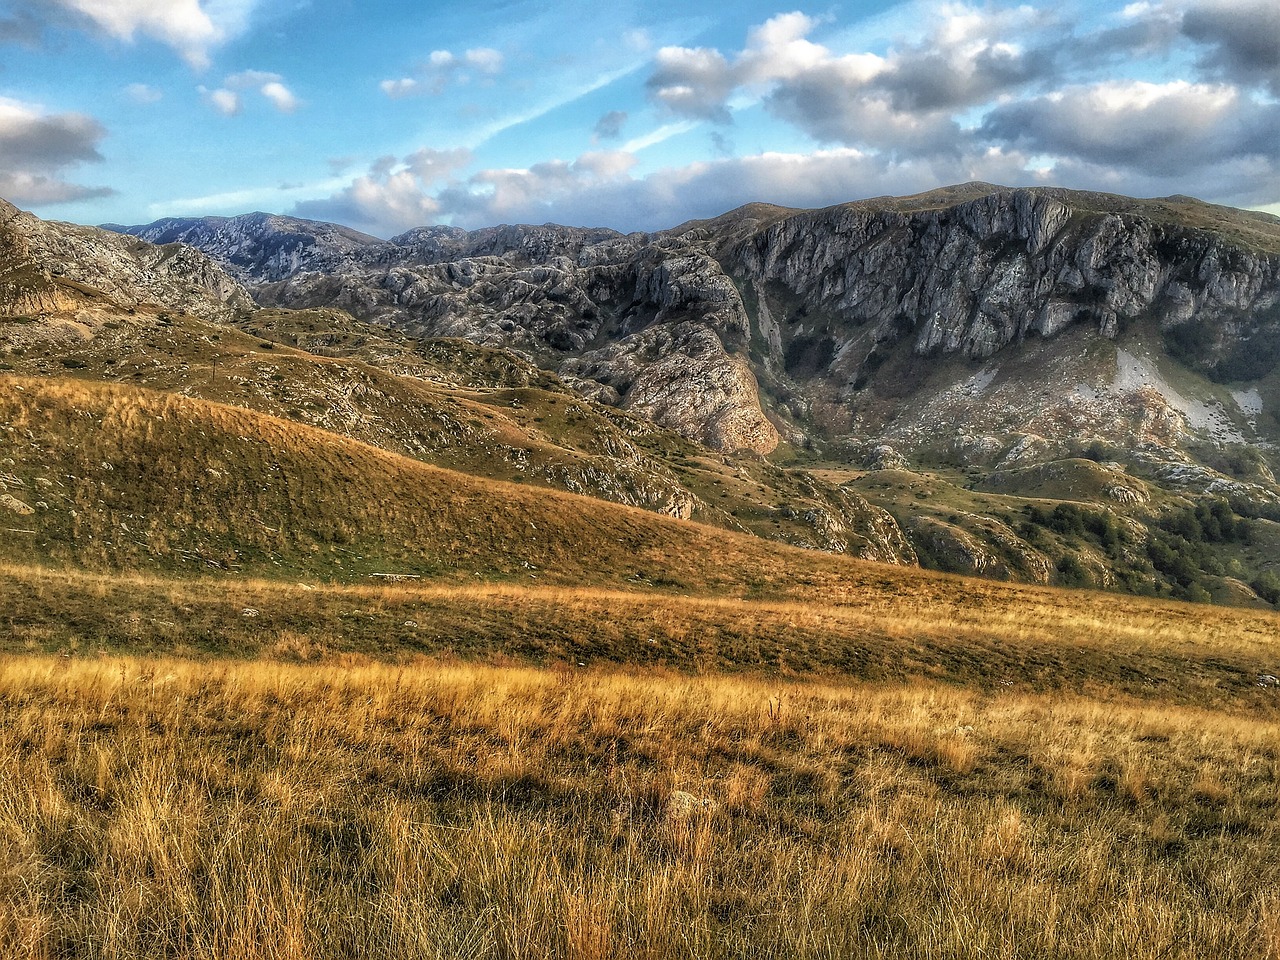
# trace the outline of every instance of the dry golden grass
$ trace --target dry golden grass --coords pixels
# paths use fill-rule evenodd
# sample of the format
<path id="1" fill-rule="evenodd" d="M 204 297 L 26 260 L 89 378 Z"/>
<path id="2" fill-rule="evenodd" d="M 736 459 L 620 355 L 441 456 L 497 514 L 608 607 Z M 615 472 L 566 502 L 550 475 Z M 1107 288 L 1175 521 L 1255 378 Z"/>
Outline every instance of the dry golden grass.
<path id="1" fill-rule="evenodd" d="M 0 565 L 0 650 L 97 655 L 102 652 L 248 657 L 315 662 L 350 653 L 393 661 L 426 654 L 486 660 L 505 657 L 549 666 L 605 663 L 656 666 L 688 673 L 728 671 L 892 681 L 934 680 L 991 690 L 1074 691 L 1274 715 L 1280 705 L 1277 689 L 1258 685 L 1259 676 L 1280 673 L 1280 616 L 1267 612 L 1189 605 L 1094 593 L 1014 586 L 796 553 L 801 560 L 840 566 L 762 583 L 742 596 L 683 595 L 635 586 L 629 591 L 530 585 L 305 585 L 233 578 L 176 580 L 134 574 L 113 576 Z"/>
<path id="2" fill-rule="evenodd" d="M 1280 746 L 1276 722 L 1187 708 L 1008 693 L 985 694 L 928 684 L 910 688 L 593 670 L 493 667 L 435 662 L 328 665 L 13 657 L 0 667 L 0 941 L 11 958 L 632 957 L 1191 957 L 1280 957 L 1280 830 L 1276 827 Z"/>
<path id="3" fill-rule="evenodd" d="M 774 546 L 752 538 L 586 497 L 481 478 L 437 467 L 336 434 L 241 408 L 118 385 L 0 377 L 0 448 L 26 499 L 42 506 L 20 520 L 27 531 L 0 539 L 0 557 L 100 569 L 229 569 L 271 576 L 304 575 L 343 578 L 377 572 L 436 576 L 550 577 L 562 581 L 618 581 L 638 571 L 670 563 L 709 583 L 727 580 L 705 562 L 713 555 L 724 559 L 730 579 L 762 565 Z"/>

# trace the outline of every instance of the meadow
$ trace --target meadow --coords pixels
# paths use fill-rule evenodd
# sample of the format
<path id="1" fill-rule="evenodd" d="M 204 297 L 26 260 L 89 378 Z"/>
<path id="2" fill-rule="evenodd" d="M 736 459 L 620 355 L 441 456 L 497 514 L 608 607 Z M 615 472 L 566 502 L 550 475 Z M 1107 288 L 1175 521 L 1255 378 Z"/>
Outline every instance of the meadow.
<path id="1" fill-rule="evenodd" d="M 627 590 L 508 584 L 355 586 L 0 567 L 0 943 L 10 958 L 224 958 L 991 957 L 1280 958 L 1280 697 L 1276 614 L 1001 584 L 852 563 L 764 580 L 734 598 L 634 584 Z"/>
<path id="2" fill-rule="evenodd" d="M 795 682 L 774 677 L 683 674 L 613 667 L 552 669 L 433 660 L 388 665 L 352 657 L 325 665 L 105 657 L 90 659 L 11 656 L 0 668 L 0 941 L 11 958 L 630 957 L 1280 957 L 1280 870 L 1276 813 L 1280 744 L 1275 716 L 1052 693 L 982 692 L 936 683 Z"/>

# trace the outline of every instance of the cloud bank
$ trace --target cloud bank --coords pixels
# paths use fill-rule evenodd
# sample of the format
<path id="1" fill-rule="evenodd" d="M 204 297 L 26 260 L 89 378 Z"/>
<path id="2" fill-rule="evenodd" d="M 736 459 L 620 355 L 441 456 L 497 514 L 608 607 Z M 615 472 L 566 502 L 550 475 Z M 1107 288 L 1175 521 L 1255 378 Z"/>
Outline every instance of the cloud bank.
<path id="1" fill-rule="evenodd" d="M 1192 192 L 1222 202 L 1253 205 L 1280 200 L 1280 8 L 1271 0 L 1173 0 L 1136 4 L 1087 25 L 1053 10 L 1032 7 L 918 6 L 915 30 L 874 51 L 818 42 L 826 22 L 799 12 L 781 14 L 752 27 L 738 49 L 668 46 L 655 51 L 645 87 L 650 103 L 668 118 L 665 124 L 618 149 L 594 151 L 516 169 L 468 169 L 461 155 L 442 173 L 419 176 L 412 158 L 382 161 L 339 194 L 302 205 L 311 215 L 337 214 L 383 235 L 424 223 L 445 221 L 465 226 L 520 220 L 612 225 L 625 229 L 657 229 L 687 217 L 711 216 L 753 199 L 805 207 L 888 193 L 912 193 L 949 183 L 978 180 L 1017 185 L 1043 182 L 1145 195 Z M 733 153 L 726 131 L 743 111 L 762 111 L 814 145 L 805 149 L 721 157 L 639 173 L 639 152 L 697 126 L 707 126 L 720 154 Z M 614 110 L 600 117 L 591 133 L 594 145 L 620 140 L 623 124 L 636 125 L 634 114 Z M 390 97 L 419 91 L 422 79 L 407 78 L 382 85 Z M 458 57 L 438 50 L 436 68 L 453 69 Z M 1111 69 L 1126 64 L 1149 68 L 1142 71 Z"/>
<path id="2" fill-rule="evenodd" d="M 106 129 L 96 120 L 83 114 L 69 113 L 50 114 L 37 105 L 0 97 L 0 195 L 18 204 L 54 204 L 107 196 L 113 192 L 108 188 L 81 186 L 65 179 L 66 171 L 84 163 L 102 162 L 97 144 L 106 136 Z"/>

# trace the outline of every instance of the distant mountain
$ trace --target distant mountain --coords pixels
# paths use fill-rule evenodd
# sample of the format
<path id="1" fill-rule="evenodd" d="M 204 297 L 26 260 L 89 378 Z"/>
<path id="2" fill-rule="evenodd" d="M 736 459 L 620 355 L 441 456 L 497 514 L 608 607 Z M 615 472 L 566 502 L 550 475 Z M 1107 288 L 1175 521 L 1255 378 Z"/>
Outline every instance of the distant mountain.
<path id="1" fill-rule="evenodd" d="M 1280 429 L 1273 376 L 1280 357 L 1280 220 L 1178 197 L 1150 201 L 1046 188 L 1015 190 L 971 183 L 908 198 L 882 198 L 811 212 L 758 204 L 651 236 L 545 225 L 471 231 L 423 227 L 381 244 L 335 227 L 259 215 L 187 226 L 182 235 L 238 273 L 262 304 L 297 307 L 337 305 L 359 317 L 421 336 L 452 336 L 518 350 L 593 396 L 638 412 L 716 448 L 772 451 L 781 441 L 861 459 L 887 443 L 910 461 L 979 460 L 988 465 L 1069 453 L 1095 442 L 1133 448 L 1150 445 L 1177 452 L 1196 442 L 1257 444 L 1274 440 Z M 161 224 L 129 231 L 161 240 L 180 235 Z"/>
<path id="2" fill-rule="evenodd" d="M 259 283 L 282 279 L 303 272 L 323 271 L 333 272 L 351 268 L 360 261 L 360 253 L 381 243 L 375 238 L 343 226 L 257 212 L 236 217 L 166 218 L 144 226 L 129 227 L 116 224 L 104 224 L 104 229 L 138 237 L 154 244 L 182 243 L 201 250 L 221 262 L 232 275 L 247 283 Z"/>

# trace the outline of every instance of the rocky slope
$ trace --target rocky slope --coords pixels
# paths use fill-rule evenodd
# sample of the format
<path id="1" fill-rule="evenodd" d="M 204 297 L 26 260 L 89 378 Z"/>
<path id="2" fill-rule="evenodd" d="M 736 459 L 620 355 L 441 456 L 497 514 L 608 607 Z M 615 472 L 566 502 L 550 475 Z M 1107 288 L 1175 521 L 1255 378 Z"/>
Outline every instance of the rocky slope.
<path id="1" fill-rule="evenodd" d="M 0 199 L 0 315 L 17 316 L 72 312 L 95 304 L 126 308 L 148 305 L 188 311 L 201 316 L 216 317 L 253 303 L 245 290 L 210 257 L 183 243 L 158 246 L 104 229 L 46 222 Z"/>
<path id="2" fill-rule="evenodd" d="M 580 395 L 642 417 L 736 458 L 738 469 L 779 494 L 736 514 L 752 529 L 816 546 L 919 559 L 927 565 L 995 577 L 1100 586 L 1237 602 L 1280 596 L 1280 490 L 1275 481 L 1280 422 L 1280 220 L 1178 197 L 1150 201 L 1045 188 L 1020 190 L 970 183 L 909 198 L 884 198 L 807 212 L 758 204 L 652 235 L 553 226 L 503 226 L 469 233 L 450 227 L 424 227 L 381 242 L 327 225 L 260 216 L 188 223 L 183 235 L 217 257 L 267 306 L 341 308 L 366 321 L 417 337 L 454 337 L 518 353 L 558 375 Z M 1214 540 L 1223 523 L 1185 518 L 1227 502 L 1250 536 Z M 798 492 L 790 465 L 809 465 L 823 480 L 818 498 Z M 178 235 L 159 225 L 130 229 L 161 240 Z M 1071 517 L 1044 522 L 1046 505 L 1062 504 Z M 713 486 L 698 491 L 713 503 L 724 491 Z"/>
<path id="3" fill-rule="evenodd" d="M 105 231 L 43 221 L 11 209 L 0 231 L 0 371 L 57 380 L 107 381 L 243 407 L 474 476 L 566 491 L 810 547 L 890 562 L 914 562 L 914 553 L 891 515 L 854 494 L 759 463 L 720 456 L 633 415 L 581 397 L 557 378 L 514 354 L 453 340 L 420 341 L 370 326 L 337 309 L 298 311 L 255 308 L 243 289 L 206 256 L 177 242 L 163 247 Z M 0 485 L 0 494 L 27 508 L 39 497 L 16 482 Z M 782 501 L 790 505 L 785 517 L 772 506 Z M 12 512 L 0 496 L 0 518 Z"/>
<path id="4" fill-rule="evenodd" d="M 280 218 L 268 242 L 261 215 L 207 223 L 220 240 L 193 229 L 183 235 L 237 271 L 262 303 L 295 307 L 338 305 L 359 317 L 421 336 L 453 336 L 521 351 L 595 398 L 628 409 L 721 450 L 773 451 L 781 440 L 861 458 L 885 442 L 909 460 L 952 454 L 991 463 L 1067 454 L 1083 439 L 1158 449 L 1177 461 L 1195 441 L 1257 443 L 1276 434 L 1273 374 L 1280 352 L 1280 221 L 1181 198 L 1147 201 L 1050 189 L 1014 190 L 972 184 L 911 198 L 876 200 L 803 213 L 759 204 L 652 236 L 558 227 L 503 227 L 469 233 L 446 227 L 423 228 L 382 243 Z M 303 233 L 314 241 L 297 262 L 267 253 Z M 1170 361 L 1193 378 L 1189 388 L 1162 371 Z M 159 238 L 175 235 L 155 225 L 130 231 Z M 1214 391 L 1214 383 L 1231 383 L 1236 393 Z"/>

